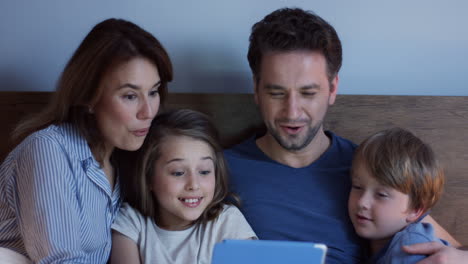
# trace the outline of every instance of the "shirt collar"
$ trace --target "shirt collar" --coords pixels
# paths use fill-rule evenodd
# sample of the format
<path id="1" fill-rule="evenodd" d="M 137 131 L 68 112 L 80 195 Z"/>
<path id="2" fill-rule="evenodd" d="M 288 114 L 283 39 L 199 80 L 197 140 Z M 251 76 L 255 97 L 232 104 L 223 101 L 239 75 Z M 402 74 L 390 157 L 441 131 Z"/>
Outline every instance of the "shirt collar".
<path id="1" fill-rule="evenodd" d="M 76 126 L 70 123 L 62 123 L 64 124 L 57 125 L 58 129 L 62 134 L 65 140 L 66 144 L 70 151 L 74 155 L 81 161 L 85 161 L 90 159 L 95 160 L 93 155 L 86 139 L 82 136 L 80 132 Z"/>

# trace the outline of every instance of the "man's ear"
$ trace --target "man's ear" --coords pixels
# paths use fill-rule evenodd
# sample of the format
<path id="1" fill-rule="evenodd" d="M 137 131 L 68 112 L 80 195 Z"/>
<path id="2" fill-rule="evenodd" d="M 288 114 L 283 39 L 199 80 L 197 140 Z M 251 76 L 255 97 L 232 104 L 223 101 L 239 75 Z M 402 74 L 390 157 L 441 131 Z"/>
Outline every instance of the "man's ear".
<path id="1" fill-rule="evenodd" d="M 412 223 L 416 221 L 423 215 L 424 211 L 422 208 L 418 208 L 420 209 L 408 209 L 409 211 L 409 213 L 406 218 L 406 222 L 408 223 Z"/>
<path id="2" fill-rule="evenodd" d="M 258 105 L 259 101 L 258 103 L 258 98 L 259 86 L 258 88 L 259 81 L 255 75 L 254 74 L 252 79 L 253 79 L 254 95 L 254 99 L 256 104 Z"/>
<path id="3" fill-rule="evenodd" d="M 336 96 L 337 96 L 339 81 L 339 77 L 337 73 L 336 75 L 332 80 L 330 83 L 330 92 L 329 101 L 329 105 L 333 105 L 335 102 Z"/>

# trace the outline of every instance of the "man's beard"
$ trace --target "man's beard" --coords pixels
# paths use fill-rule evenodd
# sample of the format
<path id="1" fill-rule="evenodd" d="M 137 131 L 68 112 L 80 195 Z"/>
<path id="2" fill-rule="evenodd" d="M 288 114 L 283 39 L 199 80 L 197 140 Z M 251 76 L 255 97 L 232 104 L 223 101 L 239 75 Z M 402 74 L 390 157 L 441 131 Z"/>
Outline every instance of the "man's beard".
<path id="1" fill-rule="evenodd" d="M 272 135 L 279 145 L 286 150 L 294 152 L 299 151 L 307 147 L 315 137 L 321 128 L 322 126 L 322 121 L 321 121 L 313 127 L 307 126 L 306 134 L 302 140 L 298 142 L 293 141 L 300 136 L 298 135 L 290 135 L 283 138 L 278 131 L 271 127 L 267 125 L 268 132 Z M 294 140 L 290 140 L 291 137 Z"/>

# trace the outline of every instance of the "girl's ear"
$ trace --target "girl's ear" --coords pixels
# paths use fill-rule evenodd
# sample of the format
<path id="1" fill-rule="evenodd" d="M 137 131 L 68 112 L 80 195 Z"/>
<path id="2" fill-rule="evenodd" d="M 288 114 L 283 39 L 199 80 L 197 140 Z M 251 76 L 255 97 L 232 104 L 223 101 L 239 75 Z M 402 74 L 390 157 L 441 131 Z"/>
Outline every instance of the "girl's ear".
<path id="1" fill-rule="evenodd" d="M 423 215 L 424 211 L 422 208 L 418 208 L 420 209 L 409 209 L 409 213 L 406 218 L 406 222 L 408 223 L 412 223 L 416 221 Z"/>

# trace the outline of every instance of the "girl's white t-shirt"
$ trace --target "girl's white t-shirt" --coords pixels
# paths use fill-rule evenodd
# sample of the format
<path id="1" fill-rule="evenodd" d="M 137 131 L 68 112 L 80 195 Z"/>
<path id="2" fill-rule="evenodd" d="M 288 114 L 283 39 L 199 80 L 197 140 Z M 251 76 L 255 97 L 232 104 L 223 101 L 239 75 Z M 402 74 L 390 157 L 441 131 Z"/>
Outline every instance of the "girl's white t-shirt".
<path id="1" fill-rule="evenodd" d="M 112 226 L 112 229 L 126 236 L 135 242 L 138 246 L 142 263 L 146 264 L 153 263 L 163 264 L 184 263 L 210 264 L 213 251 L 215 244 L 225 239 L 241 239 L 258 238 L 242 214 L 237 207 L 230 205 L 224 205 L 223 210 L 216 220 L 211 221 L 204 225 L 194 226 L 184 230 L 178 231 L 170 231 L 159 228 L 151 218 L 143 216 L 136 210 L 126 203 L 124 203 Z"/>

